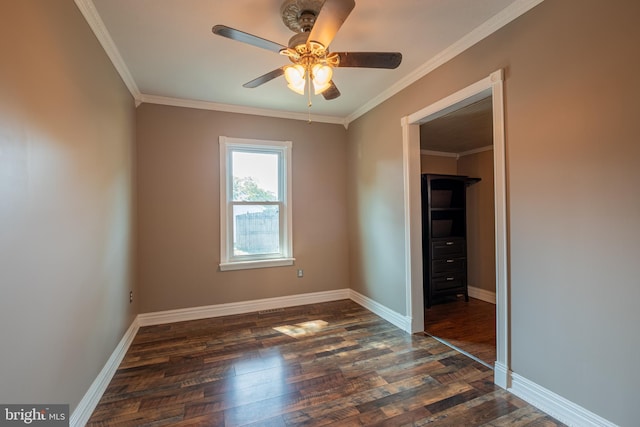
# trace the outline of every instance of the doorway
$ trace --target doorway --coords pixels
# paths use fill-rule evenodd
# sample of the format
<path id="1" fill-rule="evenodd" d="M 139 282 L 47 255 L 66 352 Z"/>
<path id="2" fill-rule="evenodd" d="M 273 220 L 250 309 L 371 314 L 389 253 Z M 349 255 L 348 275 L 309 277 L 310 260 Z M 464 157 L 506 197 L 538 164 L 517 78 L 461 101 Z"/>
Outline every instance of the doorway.
<path id="1" fill-rule="evenodd" d="M 423 241 L 423 251 L 427 257 L 423 261 L 423 285 L 428 303 L 425 310 L 425 333 L 464 353 L 492 369 L 496 359 L 495 290 L 495 268 L 493 127 L 492 97 L 488 96 L 469 105 L 464 106 L 434 119 L 426 117 L 420 126 L 420 150 L 422 182 L 423 187 L 429 182 L 465 182 L 456 203 L 464 210 L 442 210 L 445 200 L 430 200 L 437 205 L 430 205 L 426 188 L 422 188 L 423 227 L 431 222 L 424 223 L 428 211 L 438 219 L 443 215 L 462 214 L 456 230 L 463 239 L 464 251 L 454 257 L 447 255 L 443 259 L 433 260 L 429 259 L 429 241 Z M 431 232 L 435 243 L 446 237 L 437 235 L 435 227 Z M 451 195 L 450 191 L 434 190 L 434 195 L 440 194 Z M 434 220 L 438 225 L 444 221 Z"/>
<path id="2" fill-rule="evenodd" d="M 492 98 L 494 181 L 495 207 L 495 253 L 496 337 L 496 360 L 494 364 L 494 382 L 503 388 L 507 388 L 508 368 L 508 313 L 506 241 L 506 207 L 505 152 L 503 104 L 503 72 L 499 69 L 486 78 L 467 87 L 402 119 L 403 135 L 403 153 L 405 197 L 405 226 L 407 286 L 407 311 L 411 320 L 411 332 L 424 332 L 424 316 L 422 266 L 420 186 L 420 125 L 488 97 Z"/>

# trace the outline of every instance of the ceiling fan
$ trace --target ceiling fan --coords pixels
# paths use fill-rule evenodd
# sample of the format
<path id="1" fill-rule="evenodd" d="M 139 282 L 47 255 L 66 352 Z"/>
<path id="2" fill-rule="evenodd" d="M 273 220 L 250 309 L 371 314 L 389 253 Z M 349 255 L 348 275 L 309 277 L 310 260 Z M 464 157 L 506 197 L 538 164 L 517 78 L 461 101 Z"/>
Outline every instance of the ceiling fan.
<path id="1" fill-rule="evenodd" d="M 334 67 L 348 67 L 394 69 L 400 65 L 403 55 L 398 52 L 329 52 L 329 46 L 340 28 L 355 6 L 355 0 L 285 0 L 280 10 L 283 21 L 287 27 L 296 33 L 285 46 L 224 25 L 215 25 L 212 29 L 214 34 L 272 51 L 288 57 L 293 64 L 278 68 L 244 84 L 245 88 L 255 88 L 280 76 L 284 75 L 290 89 L 304 96 L 307 87 L 310 98 L 312 86 L 315 94 L 322 94 L 325 99 L 331 100 L 341 95 L 332 79 Z"/>

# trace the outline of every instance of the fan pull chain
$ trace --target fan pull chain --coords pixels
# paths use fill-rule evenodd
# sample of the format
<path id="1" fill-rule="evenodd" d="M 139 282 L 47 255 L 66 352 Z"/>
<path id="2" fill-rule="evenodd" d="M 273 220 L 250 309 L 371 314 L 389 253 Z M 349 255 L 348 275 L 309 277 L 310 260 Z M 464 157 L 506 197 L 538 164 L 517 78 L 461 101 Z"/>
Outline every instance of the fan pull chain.
<path id="1" fill-rule="evenodd" d="M 308 124 L 311 124 L 311 116 L 310 111 L 312 106 L 311 91 L 311 77 L 309 68 L 307 66 L 307 80 L 308 100 Z"/>
<path id="2" fill-rule="evenodd" d="M 310 113 L 312 105 L 311 96 L 311 91 L 309 87 L 308 96 L 308 122 L 310 125 L 311 121 L 311 113 Z"/>

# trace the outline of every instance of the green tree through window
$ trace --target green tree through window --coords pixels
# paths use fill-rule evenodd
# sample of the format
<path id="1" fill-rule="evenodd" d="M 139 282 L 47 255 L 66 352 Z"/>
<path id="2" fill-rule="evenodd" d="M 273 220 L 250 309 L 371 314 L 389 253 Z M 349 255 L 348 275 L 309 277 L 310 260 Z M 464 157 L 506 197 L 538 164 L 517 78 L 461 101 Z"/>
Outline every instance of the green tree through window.
<path id="1" fill-rule="evenodd" d="M 277 201 L 276 195 L 272 192 L 264 189 L 259 186 L 252 177 L 237 177 L 233 176 L 233 199 L 237 201 Z"/>

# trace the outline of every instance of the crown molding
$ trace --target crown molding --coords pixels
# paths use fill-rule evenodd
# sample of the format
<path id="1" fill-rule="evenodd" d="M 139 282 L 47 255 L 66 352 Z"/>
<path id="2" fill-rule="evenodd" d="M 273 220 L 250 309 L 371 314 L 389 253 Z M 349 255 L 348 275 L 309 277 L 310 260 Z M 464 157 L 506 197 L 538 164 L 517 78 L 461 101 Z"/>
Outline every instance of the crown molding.
<path id="1" fill-rule="evenodd" d="M 132 76 L 121 55 L 102 20 L 92 0 L 74 0 L 76 5 L 84 17 L 116 69 L 128 89 L 134 98 L 137 107 L 140 102 L 141 94 Z"/>
<path id="2" fill-rule="evenodd" d="M 458 159 L 464 156 L 475 154 L 487 151 L 493 150 L 493 144 L 488 146 L 482 147 L 462 152 L 458 153 L 450 152 L 446 152 L 430 150 L 420 150 L 420 155 L 427 155 L 443 157 L 449 157 Z"/>
<path id="3" fill-rule="evenodd" d="M 517 18 L 545 0 L 516 0 L 515 2 L 470 32 L 425 63 L 417 69 L 380 94 L 346 117 L 347 125 L 399 92 L 455 57 Z"/>
<path id="4" fill-rule="evenodd" d="M 315 115 L 309 115 L 305 113 L 299 113 L 276 110 L 265 109 L 243 106 L 202 101 L 142 94 L 139 99 L 143 103 L 157 104 L 180 107 L 236 113 L 288 119 L 308 121 L 343 125 L 346 129 L 347 125 L 344 118 L 335 116 Z"/>
<path id="5" fill-rule="evenodd" d="M 136 107 L 145 102 L 164 105 L 210 110 L 288 119 L 309 121 L 342 125 L 346 128 L 348 124 L 343 117 L 307 114 L 234 105 L 195 100 L 149 95 L 141 93 L 134 79 L 102 20 L 92 0 L 74 0 L 77 6 L 115 67 L 130 92 L 134 98 Z"/>
<path id="6" fill-rule="evenodd" d="M 458 159 L 460 155 L 458 153 L 446 152 L 437 151 L 431 150 L 420 150 L 420 154 L 423 155 L 428 155 L 442 157 L 449 157 Z"/>
<path id="7" fill-rule="evenodd" d="M 347 128 L 350 123 L 464 51 L 509 23 L 545 0 L 516 0 L 515 2 L 467 34 L 414 71 L 346 117 L 311 115 L 311 120 L 317 122 L 340 124 Z M 143 102 L 203 109 L 299 120 L 309 121 L 309 114 L 239 106 L 202 101 L 155 96 L 142 94 L 136 85 L 135 81 L 104 24 L 92 0 L 73 0 L 91 28 L 127 87 L 134 98 L 137 107 Z"/>
<path id="8" fill-rule="evenodd" d="M 489 145 L 489 146 L 482 147 L 462 152 L 459 153 L 459 157 L 470 155 L 493 150 L 493 145 Z"/>

